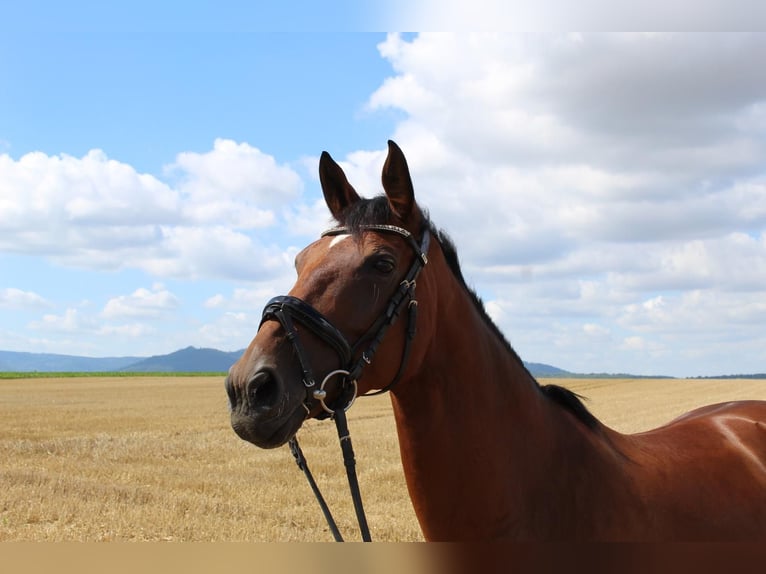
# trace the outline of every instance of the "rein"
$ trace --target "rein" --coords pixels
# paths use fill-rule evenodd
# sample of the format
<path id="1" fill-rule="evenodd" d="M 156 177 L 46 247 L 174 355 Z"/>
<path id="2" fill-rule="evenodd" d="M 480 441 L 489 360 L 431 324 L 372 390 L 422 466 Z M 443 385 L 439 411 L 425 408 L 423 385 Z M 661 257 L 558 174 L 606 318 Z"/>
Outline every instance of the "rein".
<path id="1" fill-rule="evenodd" d="M 266 305 L 262 314 L 261 325 L 268 320 L 276 320 L 282 325 L 300 363 L 306 395 L 303 405 L 307 418 L 318 400 L 323 410 L 316 418 L 321 419 L 331 418 L 335 421 L 353 502 L 363 541 L 371 541 L 355 468 L 355 459 L 345 412 L 351 407 L 357 396 L 357 383 L 365 366 L 370 364 L 389 327 L 394 324 L 406 302 L 408 321 L 402 358 L 396 375 L 386 386 L 365 396 L 382 394 L 392 389 L 400 380 L 406 367 L 416 331 L 417 313 L 417 301 L 415 297 L 416 279 L 427 262 L 427 254 L 430 242 L 430 232 L 426 226 L 420 245 L 409 231 L 393 225 L 364 225 L 361 230 L 394 234 L 404 238 L 414 250 L 416 256 L 410 268 L 390 298 L 385 310 L 352 346 L 344 336 L 331 322 L 312 306 L 298 298 L 289 295 L 273 297 Z M 329 372 L 318 385 L 296 327 L 297 321 L 334 350 L 340 359 L 341 368 Z M 344 541 L 336 523 L 309 469 L 295 435 L 289 442 L 289 446 L 299 468 L 304 472 L 336 541 Z M 341 377 L 340 393 L 334 405 L 327 405 L 325 385 L 334 377 Z M 351 233 L 349 227 L 341 226 L 322 232 L 322 237 Z M 368 341 L 363 351 L 361 346 Z"/>

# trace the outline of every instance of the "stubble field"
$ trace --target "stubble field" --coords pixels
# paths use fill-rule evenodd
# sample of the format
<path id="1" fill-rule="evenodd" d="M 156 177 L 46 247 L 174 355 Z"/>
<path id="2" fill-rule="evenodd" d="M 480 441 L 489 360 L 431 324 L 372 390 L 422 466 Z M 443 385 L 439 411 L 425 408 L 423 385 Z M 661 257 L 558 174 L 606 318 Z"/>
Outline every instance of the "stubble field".
<path id="1" fill-rule="evenodd" d="M 286 447 L 265 452 L 242 441 L 230 430 L 222 377 L 96 377 L 0 380 L 0 541 L 330 541 L 331 536 L 309 488 Z M 606 424 L 622 432 L 635 432 L 655 427 L 696 406 L 741 398 L 766 400 L 766 380 L 686 380 L 568 379 L 553 381 L 588 397 L 587 406 Z M 374 541 L 412 541 L 422 539 L 403 479 L 389 397 L 361 398 L 348 413 L 360 482 Z M 334 426 L 331 422 L 308 421 L 298 436 L 316 479 L 348 540 L 359 539 Z"/>

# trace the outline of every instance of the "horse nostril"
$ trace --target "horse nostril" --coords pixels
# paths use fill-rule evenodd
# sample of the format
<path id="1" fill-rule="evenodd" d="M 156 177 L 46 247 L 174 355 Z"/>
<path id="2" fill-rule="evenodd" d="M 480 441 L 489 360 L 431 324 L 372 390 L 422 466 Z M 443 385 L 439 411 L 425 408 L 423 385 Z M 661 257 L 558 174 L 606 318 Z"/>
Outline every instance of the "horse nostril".
<path id="1" fill-rule="evenodd" d="M 248 401 L 251 407 L 271 407 L 276 403 L 278 396 L 278 385 L 275 377 L 267 371 L 258 371 L 248 383 L 247 390 Z"/>

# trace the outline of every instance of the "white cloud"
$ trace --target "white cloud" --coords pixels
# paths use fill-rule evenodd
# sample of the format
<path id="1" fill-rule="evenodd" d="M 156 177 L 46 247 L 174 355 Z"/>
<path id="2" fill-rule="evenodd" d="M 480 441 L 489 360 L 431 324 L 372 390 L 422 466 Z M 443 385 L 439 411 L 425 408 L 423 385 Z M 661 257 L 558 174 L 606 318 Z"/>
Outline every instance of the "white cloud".
<path id="1" fill-rule="evenodd" d="M 603 326 L 598 324 L 588 323 L 583 325 L 583 331 L 587 336 L 595 338 L 602 338 L 608 336 L 611 332 L 609 328 Z"/>
<path id="2" fill-rule="evenodd" d="M 745 166 L 757 167 L 764 148 L 762 135 L 737 119 L 757 108 L 763 96 L 763 78 L 749 54 L 764 52 L 766 38 L 750 36 L 714 38 L 666 35 L 609 35 L 581 36 L 575 41 L 568 36 L 471 35 L 422 35 L 409 43 L 394 35 L 380 48 L 400 73 L 370 98 L 373 107 L 392 107 L 410 111 L 410 116 L 398 129 L 406 141 L 415 132 L 435 135 L 452 157 L 463 157 L 461 173 L 471 166 L 485 178 L 494 177 L 493 170 L 520 167 L 527 181 L 541 180 L 541 187 L 559 195 L 574 191 L 572 201 L 590 187 L 586 174 L 600 174 L 602 179 L 624 182 L 610 188 L 611 200 L 652 193 L 666 195 L 682 185 L 687 193 L 700 191 L 688 185 L 722 177 Z M 390 92 L 386 85 L 403 78 L 440 97 L 444 105 L 414 109 L 409 90 Z M 726 74 L 727 82 L 710 73 L 710 65 Z M 414 137 L 415 150 L 421 142 Z"/>
<path id="3" fill-rule="evenodd" d="M 29 327 L 34 330 L 53 332 L 76 332 L 84 328 L 87 322 L 83 320 L 77 309 L 73 308 L 67 308 L 63 315 L 49 314 L 43 315 L 42 319 L 38 321 L 34 321 L 30 323 Z"/>
<path id="4" fill-rule="evenodd" d="M 230 296 L 225 296 L 219 293 L 209 298 L 205 301 L 204 306 L 208 308 L 225 309 L 229 311 L 234 311 L 259 312 L 265 305 L 267 301 L 281 291 L 286 292 L 290 285 L 279 283 L 272 284 L 266 283 L 258 287 L 252 288 L 234 288 Z"/>
<path id="5" fill-rule="evenodd" d="M 314 239 L 324 230 L 332 225 L 332 219 L 323 198 L 308 205 L 302 203 L 284 210 L 284 218 L 286 225 L 286 232 L 292 236 Z"/>
<path id="6" fill-rule="evenodd" d="M 205 301 L 203 305 L 207 308 L 219 308 L 223 306 L 226 301 L 225 297 L 221 294 L 216 294 Z"/>
<path id="7" fill-rule="evenodd" d="M 51 303 L 37 293 L 30 291 L 26 291 L 15 288 L 5 288 L 0 291 L 0 308 L 13 309 L 30 309 L 50 307 Z"/>
<path id="8" fill-rule="evenodd" d="M 196 340 L 192 343 L 199 346 L 218 348 L 224 350 L 236 350 L 246 347 L 255 335 L 260 321 L 260 309 L 251 313 L 239 312 L 226 312 L 212 321 L 201 326 L 192 336 Z"/>
<path id="9" fill-rule="evenodd" d="M 142 323 L 129 323 L 131 324 L 113 325 L 106 324 L 100 327 L 97 332 L 98 335 L 103 336 L 118 337 L 132 339 L 136 339 L 152 335 L 156 333 L 156 329 L 149 325 Z"/>
<path id="10" fill-rule="evenodd" d="M 102 317 L 108 319 L 117 319 L 143 317 L 155 318 L 173 311 L 179 307 L 180 303 L 178 298 L 160 284 L 155 284 L 151 289 L 139 288 L 129 295 L 115 297 L 107 301 L 101 313 Z"/>
<path id="11" fill-rule="evenodd" d="M 292 267 L 292 261 L 288 250 L 277 245 L 262 245 L 259 241 L 244 233 L 234 230 L 222 225 L 206 227 L 170 227 L 162 229 L 162 239 L 160 246 L 137 257 L 134 265 L 158 277 L 193 278 L 217 277 L 233 279 L 248 279 L 261 281 L 271 279 L 276 275 L 284 273 Z"/>
<path id="12" fill-rule="evenodd" d="M 759 55 L 766 54 L 765 35 L 587 34 L 424 34 L 409 39 L 391 34 L 379 49 L 394 71 L 369 98 L 368 111 L 392 110 L 405 113 L 392 135 L 407 155 L 418 199 L 456 241 L 466 278 L 487 302 L 487 309 L 525 359 L 550 363 L 573 371 L 625 371 L 684 375 L 762 371 L 766 362 L 763 297 L 766 257 L 766 82 Z M 140 269 L 155 277 L 238 280 L 242 286 L 210 296 L 202 307 L 209 314 L 186 329 L 198 340 L 178 342 L 234 348 L 253 337 L 264 301 L 292 284 L 294 252 L 329 223 L 323 200 L 305 196 L 298 173 L 249 144 L 218 139 L 207 152 L 181 152 L 162 178 L 141 173 L 94 150 L 82 158 L 29 154 L 17 160 L 0 154 L 0 250 L 44 255 L 61 264 L 91 269 Z M 89 317 L 83 308 L 37 320 L 35 328 L 62 331 L 69 327 L 127 337 L 149 327 L 133 319 L 162 309 L 138 304 L 162 291 L 154 288 L 113 299 L 103 307 L 127 324 L 103 325 L 106 316 Z M 355 150 L 338 159 L 360 194 L 378 193 L 385 150 Z"/>
<path id="13" fill-rule="evenodd" d="M 742 337 L 742 333 L 751 332 L 756 339 L 766 339 L 762 327 L 766 322 L 766 306 L 761 293 L 731 293 L 715 290 L 691 290 L 672 295 L 659 295 L 641 302 L 625 305 L 616 321 L 623 327 L 635 332 L 667 334 L 689 333 L 690 337 L 708 336 L 725 337 L 734 340 Z"/>
<path id="14" fill-rule="evenodd" d="M 629 351 L 645 351 L 650 350 L 659 351 L 659 347 L 656 343 L 652 343 L 639 336 L 631 336 L 625 338 L 622 344 L 622 348 Z"/>
<path id="15" fill-rule="evenodd" d="M 90 226 L 133 225 L 147 225 L 177 221 L 180 204 L 177 193 L 152 176 L 138 173 L 129 165 L 110 159 L 100 150 L 92 150 L 80 159 L 68 155 L 50 156 L 37 152 L 26 154 L 16 161 L 6 154 L 0 156 L 0 245 L 4 250 L 23 251 L 25 247 L 23 240 L 13 243 L 12 233 L 31 229 L 48 230 L 48 240 L 52 246 L 62 230 L 80 226 L 85 231 Z"/>
<path id="16" fill-rule="evenodd" d="M 263 283 L 256 287 L 235 287 L 228 296 L 220 293 L 208 298 L 203 304 L 205 308 L 217 310 L 220 314 L 206 321 L 196 329 L 192 336 L 194 340 L 191 344 L 202 346 L 210 346 L 226 350 L 234 350 L 246 347 L 256 334 L 260 323 L 262 310 L 269 299 L 278 294 L 283 294 L 287 292 L 294 278 L 285 278 L 279 281 Z"/>
<path id="17" fill-rule="evenodd" d="M 301 178 L 291 169 L 277 164 L 274 158 L 245 143 L 237 143 L 231 140 L 217 139 L 214 143 L 214 149 L 203 154 L 188 152 L 179 154 L 174 165 L 168 169 L 172 172 L 181 172 L 182 176 L 178 186 L 183 198 L 182 208 L 187 220 L 197 223 L 219 225 L 224 224 L 229 228 L 254 229 L 272 226 L 276 219 L 270 208 L 298 199 L 302 186 Z"/>
<path id="18" fill-rule="evenodd" d="M 384 29 L 413 30 L 423 29 L 521 32 L 618 29 L 639 31 L 648 30 L 670 30 L 703 31 L 760 29 L 757 23 L 765 21 L 766 9 L 759 3 L 748 0 L 678 0 L 672 3 L 650 0 L 639 2 L 616 2 L 604 0 L 582 0 L 576 3 L 568 3 L 557 0 L 475 0 L 470 3 L 454 0 L 390 0 L 382 4 L 373 3 L 374 22 L 385 21 Z"/>
<path id="19" fill-rule="evenodd" d="M 32 336 L 27 336 L 28 345 L 34 343 L 34 348 L 56 352 L 104 355 L 102 347 L 105 336 L 114 345 L 137 341 L 145 342 L 150 340 L 141 338 L 156 334 L 163 321 L 172 318 L 172 313 L 180 304 L 179 299 L 160 284 L 155 284 L 150 289 L 140 288 L 129 295 L 120 296 L 109 299 L 100 312 L 95 312 L 90 302 L 86 301 L 76 307 L 67 307 L 62 314 L 49 313 L 29 322 L 26 327 Z M 132 354 L 131 351 L 120 351 L 112 350 L 109 354 L 120 355 Z M 56 343 L 47 338 L 46 335 L 55 336 Z M 155 346 L 156 342 L 149 341 L 148 346 Z"/>
<path id="20" fill-rule="evenodd" d="M 755 34 L 422 34 L 411 39 L 392 34 L 378 48 L 396 71 L 368 101 L 372 109 L 392 108 L 407 113 L 393 136 L 408 156 L 418 199 L 456 240 L 467 279 L 490 301 L 486 307 L 526 358 L 580 370 L 626 370 L 680 374 L 726 372 L 734 341 L 765 339 L 753 326 L 763 315 L 758 304 L 766 275 L 766 105 L 766 77 L 755 54 L 766 54 L 766 36 Z M 762 351 L 735 364 L 728 370 L 762 370 Z M 684 367 L 693 350 L 705 359 L 684 371 Z M 587 358 L 601 363 L 587 368 Z M 598 340 L 598 353 L 588 350 Z"/>
<path id="21" fill-rule="evenodd" d="M 109 158 L 101 150 L 93 150 L 80 158 L 65 155 L 51 156 L 38 152 L 29 153 L 16 160 L 5 154 L 0 155 L 0 251 L 48 257 L 64 265 L 88 269 L 110 269 L 135 268 L 147 270 L 159 277 L 178 276 L 199 277 L 272 273 L 275 266 L 281 266 L 283 248 L 273 244 L 267 229 L 275 225 L 279 216 L 274 209 L 300 197 L 302 182 L 295 171 L 247 144 L 219 139 L 208 153 L 181 152 L 166 174 L 176 183 L 165 182 L 152 175 L 139 173 L 131 166 Z"/>
<path id="22" fill-rule="evenodd" d="M 485 308 L 487 312 L 490 317 L 496 324 L 503 323 L 506 317 L 506 315 L 502 304 L 496 301 L 487 301 L 485 304 Z"/>
<path id="23" fill-rule="evenodd" d="M 191 152 L 184 152 L 177 155 L 176 162 L 170 169 L 179 170 L 183 173 L 183 179 L 179 186 L 183 193 L 188 194 L 192 199 L 203 198 L 213 199 L 234 197 L 246 200 L 256 200 L 261 204 L 272 205 L 295 199 L 299 195 L 302 185 L 300 177 L 290 168 L 278 165 L 273 157 L 246 143 L 238 143 L 231 140 L 216 139 L 212 150 L 203 154 Z"/>

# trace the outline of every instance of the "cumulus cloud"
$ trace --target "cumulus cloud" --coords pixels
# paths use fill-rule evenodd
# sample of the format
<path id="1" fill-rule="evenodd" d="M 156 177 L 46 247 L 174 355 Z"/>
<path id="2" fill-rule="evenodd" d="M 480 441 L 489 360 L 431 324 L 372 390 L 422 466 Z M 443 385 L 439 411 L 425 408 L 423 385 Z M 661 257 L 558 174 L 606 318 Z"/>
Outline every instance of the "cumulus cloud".
<path id="1" fill-rule="evenodd" d="M 174 191 L 152 176 L 137 173 L 131 166 L 109 159 L 101 150 L 92 150 L 80 159 L 68 155 L 48 156 L 40 152 L 28 153 L 16 161 L 6 154 L 0 155 L 0 187 L 4 191 L 0 197 L 0 244 L 7 251 L 13 247 L 11 233 L 32 228 L 52 228 L 51 235 L 70 225 L 148 224 L 178 221 L 179 198 Z M 16 247 L 23 250 L 23 244 Z"/>
<path id="2" fill-rule="evenodd" d="M 231 310 L 260 311 L 268 300 L 275 295 L 277 287 L 273 285 L 265 284 L 261 286 L 253 288 L 234 288 L 230 296 L 225 296 L 219 293 L 209 298 L 204 304 L 207 308 L 225 308 Z"/>
<path id="3" fill-rule="evenodd" d="M 297 199 L 302 187 L 302 180 L 291 168 L 278 165 L 274 158 L 245 143 L 237 143 L 231 140 L 217 139 L 212 151 L 204 153 L 183 152 L 177 156 L 175 165 L 169 167 L 170 172 L 182 174 L 178 187 L 183 199 L 183 212 L 192 222 L 220 224 L 225 222 L 228 227 L 244 229 L 268 227 L 275 222 L 274 212 L 269 209 Z"/>
<path id="4" fill-rule="evenodd" d="M 302 183 L 300 177 L 290 168 L 278 165 L 273 157 L 246 143 L 240 143 L 224 139 L 216 139 L 212 150 L 205 153 L 183 152 L 177 155 L 176 162 L 170 169 L 180 169 L 185 176 L 180 188 L 192 197 L 248 196 L 264 203 L 279 204 L 285 199 L 292 199 L 299 193 Z"/>
<path id="5" fill-rule="evenodd" d="M 181 301 L 161 284 L 154 284 L 151 289 L 139 288 L 129 295 L 124 295 L 112 298 L 107 301 L 101 313 L 102 317 L 109 319 L 117 319 L 141 317 L 157 317 L 177 309 Z"/>
<path id="6" fill-rule="evenodd" d="M 69 307 L 60 314 L 51 313 L 43 315 L 40 319 L 31 321 L 27 327 L 33 332 L 54 334 L 58 337 L 81 336 L 86 342 L 85 344 L 97 349 L 98 345 L 91 342 L 93 338 L 107 336 L 116 340 L 121 338 L 134 339 L 156 332 L 156 328 L 145 321 L 160 319 L 178 306 L 178 301 L 175 296 L 162 289 L 152 291 L 138 288 L 132 295 L 117 297 L 109 300 L 100 314 L 96 315 L 85 306 Z"/>
<path id="7" fill-rule="evenodd" d="M 222 294 L 217 294 L 210 297 L 205 301 L 203 305 L 207 308 L 213 308 L 211 309 L 219 308 L 225 305 L 226 299 Z"/>
<path id="8" fill-rule="evenodd" d="M 753 54 L 766 54 L 766 36 L 757 34 L 423 34 L 410 38 L 392 34 L 378 47 L 395 71 L 368 100 L 371 110 L 396 109 L 407 113 L 393 135 L 408 156 L 419 200 L 430 209 L 433 219 L 456 239 L 466 275 L 488 302 L 488 310 L 529 360 L 547 360 L 565 367 L 587 371 L 588 345 L 599 343 L 601 361 L 610 354 L 639 373 L 663 371 L 646 360 L 663 358 L 664 373 L 681 374 L 672 364 L 687 352 L 677 338 L 662 338 L 674 324 L 689 335 L 688 345 L 711 351 L 707 366 L 735 339 L 739 329 L 765 344 L 766 333 L 743 326 L 742 317 L 762 317 L 753 299 L 761 295 L 766 274 L 766 170 L 761 159 L 766 156 L 766 77 Z M 762 370 L 763 352 L 755 352 L 749 369 Z M 693 329 L 706 329 L 712 338 L 704 339 Z"/>
<path id="9" fill-rule="evenodd" d="M 99 356 L 144 356 L 172 351 L 189 344 L 188 333 L 196 328 L 193 309 L 190 315 L 184 316 L 178 312 L 182 305 L 182 299 L 162 284 L 157 282 L 149 287 L 139 287 L 130 293 L 109 298 L 101 304 L 88 300 L 47 313 L 27 322 L 25 335 L 13 335 L 0 332 L 0 342 L 5 341 L 6 348 L 30 349 L 30 345 L 37 351 Z"/>
<path id="10" fill-rule="evenodd" d="M 657 0 L 646 0 L 642 2 L 615 2 L 607 0 L 582 0 L 576 3 L 565 3 L 558 0 L 474 0 L 470 4 L 457 0 L 389 0 L 384 3 L 370 2 L 370 15 L 374 15 L 373 23 L 384 22 L 383 28 L 390 30 L 454 30 L 490 32 L 565 32 L 571 30 L 594 31 L 612 29 L 632 31 L 655 30 L 679 30 L 693 32 L 729 30 L 761 30 L 760 24 L 766 17 L 766 10 L 761 3 L 743 0 L 680 0 L 670 3 Z"/>
<path id="11" fill-rule="evenodd" d="M 154 334 L 156 330 L 153 326 L 143 323 L 131 323 L 118 325 L 105 324 L 98 328 L 97 335 L 102 336 L 117 337 L 131 339 L 137 339 Z"/>
<path id="12" fill-rule="evenodd" d="M 214 347 L 227 350 L 236 350 L 246 347 L 255 335 L 260 319 L 260 310 L 252 313 L 227 311 L 215 319 L 202 325 L 192 336 L 195 340 L 196 345 L 207 347 Z"/>
<path id="13" fill-rule="evenodd" d="M 15 288 L 5 288 L 0 291 L 0 308 L 11 309 L 31 309 L 42 308 L 51 306 L 50 302 L 35 292 L 22 290 Z"/>
<path id="14" fill-rule="evenodd" d="M 434 221 L 456 240 L 465 276 L 487 303 L 487 309 L 526 360 L 548 362 L 573 371 L 625 371 L 682 375 L 763 371 L 766 362 L 763 296 L 766 258 L 766 79 L 759 55 L 766 53 L 766 36 L 755 34 L 491 34 L 390 35 L 378 48 L 394 71 L 368 99 L 368 112 L 394 111 L 399 120 L 392 135 L 407 155 L 419 201 L 428 208 Z M 250 144 L 217 139 L 209 151 L 180 153 L 161 177 L 142 173 L 96 150 L 80 158 L 32 153 L 17 159 L 0 154 L 0 251 L 48 256 L 58 263 L 90 269 L 140 269 L 157 278 L 221 278 L 243 282 L 229 292 L 214 289 L 202 308 L 219 316 L 188 327 L 199 345 L 251 339 L 266 298 L 286 291 L 293 279 L 292 260 L 298 247 L 329 223 L 323 200 L 305 194 L 297 172 Z M 163 290 L 153 287 L 107 301 L 97 321 L 78 308 L 47 315 L 35 323 L 38 330 L 109 329 L 114 337 L 140 336 L 152 314 L 173 307 L 151 306 Z M 378 193 L 385 149 L 381 149 L 354 151 L 336 158 L 361 194 Z M 33 294 L 5 293 L 2 305 L 37 305 Z"/>
<path id="15" fill-rule="evenodd" d="M 283 247 L 274 244 L 263 245 L 258 238 L 229 228 L 223 225 L 205 227 L 170 227 L 162 229 L 162 242 L 157 248 L 142 254 L 139 266 L 154 275 L 181 278 L 223 277 L 233 279 L 246 279 L 263 280 L 268 279 L 290 267 L 291 263 Z"/>
<path id="16" fill-rule="evenodd" d="M 261 320 L 262 309 L 271 297 L 287 292 L 294 277 L 271 282 L 267 281 L 252 287 L 235 287 L 228 294 L 216 293 L 205 300 L 202 306 L 217 313 L 198 328 L 192 335 L 197 346 L 211 346 L 223 349 L 234 350 L 246 347 L 255 335 Z"/>
<path id="17" fill-rule="evenodd" d="M 226 334 L 230 341 L 236 336 L 241 344 L 254 336 L 260 322 L 262 310 L 268 300 L 278 294 L 288 292 L 290 280 L 276 282 L 265 282 L 255 287 L 236 287 L 227 295 L 218 293 L 208 298 L 203 304 L 205 308 L 217 310 L 223 312 L 213 322 L 205 326 L 200 332 L 217 333 L 219 338 Z"/>
<path id="18" fill-rule="evenodd" d="M 496 199 L 502 208 L 512 194 L 535 195 L 536 204 L 570 206 L 584 203 L 638 207 L 648 198 L 661 208 L 661 199 L 671 197 L 685 203 L 667 206 L 673 212 L 723 190 L 736 173 L 740 186 L 746 182 L 763 194 L 761 159 L 765 150 L 763 130 L 741 120 L 761 109 L 766 80 L 749 54 L 766 51 L 766 36 L 735 35 L 711 38 L 691 35 L 465 35 L 427 34 L 408 42 L 392 35 L 380 48 L 398 72 L 371 97 L 372 108 L 392 107 L 408 111 L 410 117 L 397 129 L 400 141 L 423 151 L 430 165 L 414 164 L 425 175 L 436 175 L 449 165 L 444 183 L 457 176 L 474 180 L 474 189 L 464 190 L 464 199 Z M 400 82 L 418 85 L 418 90 L 391 88 Z M 420 92 L 431 94 L 431 100 L 420 106 Z M 710 70 L 720 70 L 726 81 Z M 430 157 L 437 152 L 443 161 Z"/>
<path id="19" fill-rule="evenodd" d="M 248 144 L 219 139 L 214 142 L 213 150 L 203 153 L 181 152 L 166 172 L 167 182 L 153 175 L 139 173 L 132 166 L 110 158 L 101 150 L 93 150 L 79 158 L 67 155 L 49 156 L 40 152 L 28 153 L 17 160 L 4 153 L 0 157 L 0 251 L 45 256 L 67 265 L 88 269 L 139 268 L 158 276 L 197 277 L 271 273 L 281 262 L 282 247 L 273 244 L 263 231 L 275 225 L 279 216 L 276 212 L 301 195 L 302 183 L 296 172 Z"/>
<path id="20" fill-rule="evenodd" d="M 90 321 L 84 319 L 76 308 L 68 308 L 62 315 L 50 314 L 43 315 L 42 319 L 38 321 L 32 321 L 28 327 L 36 330 L 54 332 L 68 332 L 73 333 L 87 327 Z"/>

